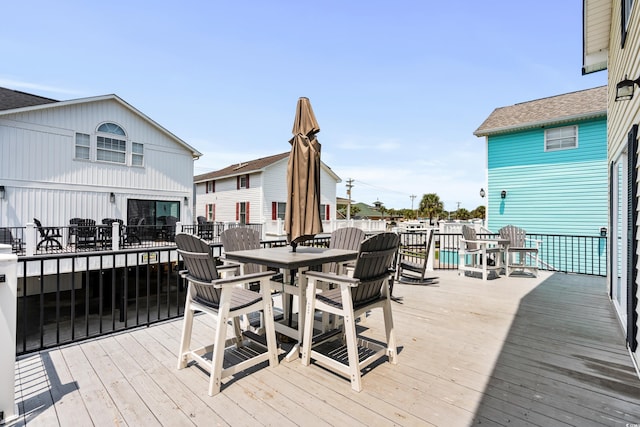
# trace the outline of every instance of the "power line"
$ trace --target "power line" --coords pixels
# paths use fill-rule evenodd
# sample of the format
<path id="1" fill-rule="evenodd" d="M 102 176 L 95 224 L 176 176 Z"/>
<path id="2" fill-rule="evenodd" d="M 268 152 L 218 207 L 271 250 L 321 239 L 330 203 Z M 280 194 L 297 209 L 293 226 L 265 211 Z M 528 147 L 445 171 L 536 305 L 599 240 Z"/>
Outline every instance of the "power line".
<path id="1" fill-rule="evenodd" d="M 389 189 L 388 188 L 380 187 L 364 182 L 360 180 L 352 180 L 354 181 L 365 186 L 384 191 L 404 195 L 408 195 L 410 194 L 401 191 Z"/>

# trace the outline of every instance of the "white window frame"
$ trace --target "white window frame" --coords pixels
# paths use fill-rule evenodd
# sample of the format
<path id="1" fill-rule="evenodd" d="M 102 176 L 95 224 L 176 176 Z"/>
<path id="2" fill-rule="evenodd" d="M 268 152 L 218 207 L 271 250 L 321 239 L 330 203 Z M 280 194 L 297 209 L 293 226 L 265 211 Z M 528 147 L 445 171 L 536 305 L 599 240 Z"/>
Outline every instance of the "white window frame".
<path id="1" fill-rule="evenodd" d="M 96 161 L 100 162 L 127 165 L 128 143 L 126 133 L 123 128 L 115 123 L 110 122 L 106 122 L 98 125 L 96 140 Z M 106 158 L 100 158 L 102 154 Z M 119 146 L 123 146 L 121 150 Z M 104 146 L 100 147 L 101 143 Z"/>
<path id="2" fill-rule="evenodd" d="M 239 178 L 239 188 L 242 189 L 248 189 L 247 184 L 248 178 L 247 180 L 248 175 L 241 175 Z"/>
<path id="3" fill-rule="evenodd" d="M 323 221 L 327 220 L 326 219 L 326 204 L 321 204 L 320 207 L 320 219 Z"/>
<path id="4" fill-rule="evenodd" d="M 131 166 L 144 167 L 144 144 L 135 142 L 131 142 Z M 139 148 L 139 152 L 136 150 Z"/>
<path id="5" fill-rule="evenodd" d="M 205 192 L 208 193 L 214 193 L 214 180 L 208 180 L 210 181 L 206 181 L 206 188 Z"/>
<path id="6" fill-rule="evenodd" d="M 80 133 L 76 133 L 75 140 L 75 159 L 82 160 L 91 160 L 91 138 L 89 134 Z M 83 152 L 86 150 L 86 157 L 82 156 L 79 156 L 79 150 Z"/>
<path id="7" fill-rule="evenodd" d="M 578 148 L 578 125 L 571 125 L 573 126 L 568 126 L 545 129 L 544 136 L 544 151 L 549 152 L 566 150 Z M 559 145 L 555 146 L 549 147 L 551 143 L 555 143 L 559 140 Z M 570 129 L 572 131 L 573 135 L 568 134 Z"/>
<path id="8" fill-rule="evenodd" d="M 248 202 L 239 202 L 238 218 L 238 222 L 243 225 L 247 225 L 246 216 L 246 203 Z"/>
<path id="9" fill-rule="evenodd" d="M 124 140 L 107 136 L 98 135 L 96 138 L 96 160 L 101 162 L 126 165 L 127 152 L 126 148 L 127 148 L 126 140 Z M 116 148 L 113 146 L 124 144 L 124 149 L 122 150 Z M 99 158 L 103 152 L 107 158 Z M 114 158 L 121 158 L 123 161 L 114 160 Z M 107 144 L 108 146 L 101 147 L 100 144 Z"/>
<path id="10" fill-rule="evenodd" d="M 276 209 L 277 207 L 276 214 L 276 218 L 279 219 L 283 220 L 285 219 L 286 209 L 286 202 L 276 202 Z"/>

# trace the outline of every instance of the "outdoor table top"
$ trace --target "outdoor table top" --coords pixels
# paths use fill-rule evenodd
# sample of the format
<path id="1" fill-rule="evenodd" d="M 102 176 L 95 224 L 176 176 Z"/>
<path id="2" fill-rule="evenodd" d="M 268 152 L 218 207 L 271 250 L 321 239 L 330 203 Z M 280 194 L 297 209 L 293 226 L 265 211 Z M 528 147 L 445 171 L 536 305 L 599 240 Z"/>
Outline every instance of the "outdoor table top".
<path id="1" fill-rule="evenodd" d="M 268 267 L 289 270 L 315 266 L 333 262 L 341 262 L 353 260 L 357 257 L 358 251 L 351 250 L 322 248 L 302 246 L 298 246 L 295 253 L 288 247 L 266 248 L 225 252 L 225 257 L 230 260 L 245 263 L 252 263 L 264 265 Z"/>

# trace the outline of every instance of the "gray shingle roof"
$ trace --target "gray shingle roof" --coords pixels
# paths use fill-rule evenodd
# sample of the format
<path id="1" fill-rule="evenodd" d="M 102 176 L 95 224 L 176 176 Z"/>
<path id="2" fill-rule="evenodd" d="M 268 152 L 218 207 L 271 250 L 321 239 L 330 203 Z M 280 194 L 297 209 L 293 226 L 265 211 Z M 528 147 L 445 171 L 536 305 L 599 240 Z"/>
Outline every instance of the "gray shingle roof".
<path id="1" fill-rule="evenodd" d="M 0 87 L 0 110 L 7 110 L 12 109 L 32 106 L 50 103 L 60 102 L 59 101 L 22 92 Z"/>
<path id="2" fill-rule="evenodd" d="M 505 107 L 496 108 L 473 134 L 477 136 L 485 136 L 541 126 L 597 117 L 606 116 L 607 108 L 607 85 L 594 88 L 521 103 Z"/>
<path id="3" fill-rule="evenodd" d="M 287 152 L 275 155 L 230 165 L 222 169 L 215 171 L 195 176 L 194 181 L 195 183 L 215 179 L 219 179 L 224 177 L 228 177 L 247 174 L 253 172 L 258 171 L 276 162 L 288 157 L 290 153 L 288 150 Z"/>

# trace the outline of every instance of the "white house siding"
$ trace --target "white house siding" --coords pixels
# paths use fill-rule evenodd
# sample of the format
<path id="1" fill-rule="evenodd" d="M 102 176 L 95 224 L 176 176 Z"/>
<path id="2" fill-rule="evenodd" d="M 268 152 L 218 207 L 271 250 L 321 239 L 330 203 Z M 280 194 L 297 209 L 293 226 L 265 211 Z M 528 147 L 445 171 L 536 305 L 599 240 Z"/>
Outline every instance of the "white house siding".
<path id="1" fill-rule="evenodd" d="M 331 174 L 323 167 L 321 171 L 321 204 L 329 205 L 329 220 L 336 220 L 336 189 L 337 183 L 341 181 L 337 179 Z"/>
<path id="2" fill-rule="evenodd" d="M 215 193 L 206 193 L 206 183 L 196 183 L 196 216 L 206 216 L 206 204 L 215 204 L 215 220 L 222 222 L 236 222 L 235 207 L 237 202 L 250 202 L 250 213 L 249 222 L 269 225 L 272 220 L 272 202 L 278 202 L 285 203 L 287 198 L 286 172 L 288 159 L 286 158 L 269 165 L 261 172 L 250 174 L 249 184 L 250 188 L 237 190 L 237 184 L 236 177 L 224 178 L 215 180 Z M 323 166 L 321 170 L 321 203 L 330 206 L 330 218 L 335 220 L 336 210 L 336 183 L 341 180 L 332 173 L 328 167 Z"/>
<path id="3" fill-rule="evenodd" d="M 249 180 L 249 188 L 237 190 L 237 177 L 225 178 L 216 180 L 215 187 L 215 192 L 211 193 L 205 194 L 205 184 L 198 184 L 198 189 L 197 216 L 205 216 L 205 204 L 215 204 L 215 220 L 221 222 L 236 222 L 236 203 L 241 202 L 249 202 L 249 222 L 254 223 L 261 222 L 260 214 L 261 210 L 261 180 L 259 174 L 251 174 Z"/>
<path id="4" fill-rule="evenodd" d="M 266 221 L 272 221 L 272 203 L 275 202 L 286 203 L 287 199 L 287 184 L 286 177 L 287 172 L 288 158 L 285 158 L 267 167 L 263 175 L 264 185 L 264 201 L 263 216 Z"/>
<path id="5" fill-rule="evenodd" d="M 66 225 L 71 217 L 93 218 L 98 221 L 106 217 L 126 218 L 126 199 L 131 198 L 180 201 L 182 217 L 191 219 L 191 210 L 185 207 L 184 197 L 192 197 L 193 156 L 191 152 L 142 117 L 113 99 L 45 108 L 0 116 L 0 183 L 6 187 L 6 200 L 0 203 L 0 224 L 11 227 L 23 226 L 37 217 L 46 225 Z M 75 160 L 75 133 L 79 132 L 91 135 L 92 149 L 91 157 L 95 159 L 95 136 L 98 125 L 111 121 L 122 127 L 127 134 L 127 149 L 131 150 L 131 141 L 144 144 L 144 168 L 92 161 Z M 116 204 L 111 203 L 108 196 L 112 192 L 116 194 Z"/>
<path id="6" fill-rule="evenodd" d="M 631 79 L 637 78 L 640 73 L 640 8 L 638 4 L 633 5 L 628 25 L 629 31 L 626 38 L 624 48 L 621 48 L 621 17 L 620 8 L 622 2 L 612 2 L 611 22 L 609 44 L 608 79 L 609 94 L 608 109 L 608 124 L 609 164 L 617 160 L 624 147 L 626 147 L 628 134 L 634 124 L 640 124 L 640 98 L 637 85 L 635 89 L 636 95 L 630 100 L 615 102 L 615 88 L 617 83 L 624 80 L 626 75 Z M 610 267 L 610 276 L 620 261 L 614 252 Z M 640 351 L 636 350 L 634 354 L 636 366 L 640 366 Z M 636 240 L 633 250 L 638 254 L 638 241 Z M 635 298 L 640 298 L 640 291 L 636 290 Z M 636 339 L 640 341 L 640 334 L 636 334 Z M 635 235 L 640 236 L 637 229 Z M 636 286 L 639 281 L 636 277 Z M 638 198 L 638 193 L 633 196 Z M 636 269 L 640 268 L 637 264 Z"/>

